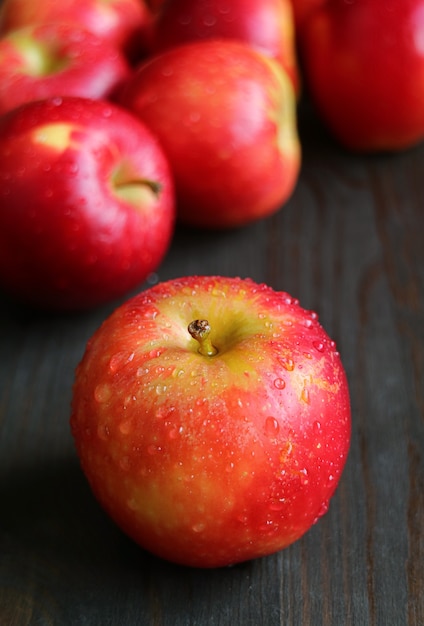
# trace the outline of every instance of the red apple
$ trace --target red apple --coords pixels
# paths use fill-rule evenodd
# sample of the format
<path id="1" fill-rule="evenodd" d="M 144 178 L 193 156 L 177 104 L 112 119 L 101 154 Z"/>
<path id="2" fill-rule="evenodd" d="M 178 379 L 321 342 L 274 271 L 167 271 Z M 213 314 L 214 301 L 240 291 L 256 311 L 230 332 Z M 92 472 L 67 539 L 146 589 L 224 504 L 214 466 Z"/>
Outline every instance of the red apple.
<path id="1" fill-rule="evenodd" d="M 224 566 L 273 553 L 296 541 L 326 512 L 340 478 L 347 457 L 350 439 L 350 409 L 347 379 L 337 350 L 313 313 L 302 308 L 291 296 L 245 279 L 214 277 L 186 277 L 158 284 L 124 303 L 105 321 L 90 340 L 75 377 L 71 425 L 76 447 L 86 476 L 97 499 L 122 530 L 144 548 L 161 557 L 185 565 L 203 567 Z"/>
<path id="2" fill-rule="evenodd" d="M 14 31 L 0 38 L 0 114 L 28 101 L 55 96 L 77 96 L 91 98 L 107 98 L 130 73 L 128 64 L 122 53 L 113 46 L 102 41 L 93 34 L 72 25 L 60 24 L 48 24 L 29 27 Z"/>
<path id="3" fill-rule="evenodd" d="M 303 27 L 305 20 L 309 18 L 310 14 L 319 6 L 325 5 L 323 4 L 327 2 L 327 0 L 291 0 L 295 29 L 296 32 L 300 31 Z"/>
<path id="4" fill-rule="evenodd" d="M 399 0 L 389 3 L 385 0 L 347 2 L 343 0 L 329 0 L 312 12 L 301 29 L 299 43 L 306 83 L 320 115 L 336 138 L 348 148 L 363 151 L 385 151 L 404 149 L 424 139 L 424 0 Z"/>
<path id="5" fill-rule="evenodd" d="M 289 0 L 168 0 L 161 10 L 156 24 L 153 49 L 157 51 L 161 51 L 182 43 L 213 38 L 228 38 L 243 41 L 280 62 L 291 77 L 297 92 L 298 86 L 298 78 L 294 39 L 294 27 L 292 6 Z"/>
<path id="6" fill-rule="evenodd" d="M 139 39 L 149 35 L 151 27 L 152 15 L 146 3 L 142 0 L 14 0 L 3 0 L 0 12 L 0 31 L 5 32 L 18 29 L 24 26 L 57 22 L 70 23 L 90 31 L 110 45 L 114 45 L 127 51 L 132 49 L 135 38 Z"/>
<path id="7" fill-rule="evenodd" d="M 88 308 L 120 296 L 143 281 L 159 264 L 167 249 L 173 231 L 174 201 L 172 181 L 167 161 L 157 141 L 143 124 L 125 111 L 107 102 L 75 98 L 56 98 L 29 103 L 2 116 L 0 124 L 0 286 L 25 302 L 46 309 L 71 311 Z"/>
<path id="8" fill-rule="evenodd" d="M 221 228 L 239 226 L 274 213 L 288 199 L 297 181 L 300 164 L 300 147 L 297 133 L 295 96 L 291 81 L 278 63 L 266 57 L 246 44 L 226 39 L 195 42 L 175 47 L 141 64 L 124 86 L 119 101 L 146 123 L 159 138 L 170 161 L 176 184 L 179 219 L 195 226 Z"/>

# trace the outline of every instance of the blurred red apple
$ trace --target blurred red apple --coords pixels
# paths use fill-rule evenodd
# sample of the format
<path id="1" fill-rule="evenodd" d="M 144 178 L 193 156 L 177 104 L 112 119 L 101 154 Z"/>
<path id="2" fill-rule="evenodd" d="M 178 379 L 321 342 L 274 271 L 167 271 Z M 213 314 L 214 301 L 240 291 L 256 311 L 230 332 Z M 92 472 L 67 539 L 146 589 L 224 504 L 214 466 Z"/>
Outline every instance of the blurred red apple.
<path id="1" fill-rule="evenodd" d="M 421 141 L 424 136 L 424 0 L 380 0 L 347 2 L 343 0 L 329 0 L 310 13 L 299 34 L 299 46 L 305 77 L 311 96 L 322 118 L 336 138 L 348 148 L 363 151 L 389 151 L 407 148 Z"/>
<path id="2" fill-rule="evenodd" d="M 118 297 L 142 282 L 158 266 L 166 251 L 173 231 L 174 215 L 174 199 L 172 181 L 167 161 L 157 141 L 146 127 L 127 112 L 107 102 L 73 98 L 57 98 L 28 103 L 0 117 L 0 287 L 28 304 L 46 309 L 71 311 L 85 309 Z"/>
<path id="3" fill-rule="evenodd" d="M 214 38 L 228 38 L 243 41 L 280 62 L 291 77 L 297 91 L 298 88 L 298 77 L 294 38 L 293 12 L 290 0 L 168 0 L 162 7 L 156 24 L 153 49 L 157 52 L 185 42 Z"/>
<path id="4" fill-rule="evenodd" d="M 278 63 L 266 57 L 246 44 L 227 39 L 195 42 L 172 48 L 142 64 L 127 82 L 120 95 L 120 102 L 147 124 L 158 137 L 169 159 L 176 183 L 178 215 L 181 221 L 196 226 L 221 228 L 239 226 L 271 214 L 280 208 L 290 195 L 297 181 L 300 164 L 300 150 L 296 121 L 296 104 L 293 86 L 288 76 Z"/>
<path id="5" fill-rule="evenodd" d="M 94 33 L 98 37 L 110 45 L 115 45 L 125 50 L 131 50 L 134 45 L 134 39 L 139 39 L 150 35 L 152 14 L 144 0 L 3 0 L 0 10 L 0 31 L 5 32 L 18 29 L 24 26 L 57 22 L 70 23 Z"/>
<path id="6" fill-rule="evenodd" d="M 0 38 L 0 114 L 30 100 L 40 99 L 60 95 L 94 98 L 107 98 L 129 74 L 129 66 L 123 54 L 116 48 L 99 39 L 94 35 L 73 25 L 61 24 L 48 24 L 32 26 L 11 32 Z"/>
<path id="7" fill-rule="evenodd" d="M 345 465 L 350 441 L 350 408 L 348 384 L 338 351 L 313 312 L 303 309 L 291 296 L 245 279 L 194 276 L 161 283 L 124 303 L 106 320 L 90 340 L 75 378 L 71 424 L 76 447 L 85 473 L 96 497 L 115 522 L 143 548 L 172 561 L 196 567 L 219 567 L 277 552 L 298 539 L 327 511 Z"/>
<path id="8" fill-rule="evenodd" d="M 298 33 L 303 27 L 304 22 L 315 9 L 319 6 L 324 4 L 328 0 L 290 0 L 291 2 L 296 33 Z"/>

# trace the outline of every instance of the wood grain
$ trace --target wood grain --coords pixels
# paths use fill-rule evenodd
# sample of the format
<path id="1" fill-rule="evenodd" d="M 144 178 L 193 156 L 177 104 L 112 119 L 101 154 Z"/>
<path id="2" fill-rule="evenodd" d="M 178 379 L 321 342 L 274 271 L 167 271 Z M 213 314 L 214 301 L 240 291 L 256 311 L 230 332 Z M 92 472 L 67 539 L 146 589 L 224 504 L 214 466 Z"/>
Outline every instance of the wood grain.
<path id="1" fill-rule="evenodd" d="M 193 273 L 248 276 L 298 297 L 304 306 L 316 310 L 325 328 L 337 343 L 349 378 L 353 416 L 352 444 L 347 466 L 329 511 L 300 541 L 276 555 L 231 568 L 208 571 L 191 570 L 163 562 L 138 549 L 113 526 L 94 501 L 79 468 L 69 430 L 69 407 L 74 369 L 92 332 L 118 303 L 79 316 L 48 316 L 26 310 L 1 296 L 0 321 L 0 624 L 5 626 L 48 625 L 245 626 L 314 625 L 423 626 L 424 617 L 424 145 L 398 155 L 366 156 L 348 154 L 333 143 L 307 108 L 301 112 L 300 126 L 304 148 L 302 174 L 292 199 L 274 216 L 242 229 L 221 234 L 178 228 L 171 250 L 157 273 L 160 280 Z"/>

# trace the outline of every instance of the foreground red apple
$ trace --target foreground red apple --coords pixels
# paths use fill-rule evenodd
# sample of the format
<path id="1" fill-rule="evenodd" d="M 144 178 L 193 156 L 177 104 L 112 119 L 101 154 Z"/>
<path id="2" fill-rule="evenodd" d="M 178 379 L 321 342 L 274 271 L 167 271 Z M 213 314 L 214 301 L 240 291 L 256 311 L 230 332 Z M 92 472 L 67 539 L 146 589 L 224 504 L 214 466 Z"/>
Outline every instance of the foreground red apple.
<path id="1" fill-rule="evenodd" d="M 12 32 L 0 38 L 0 114 L 31 100 L 39 99 L 55 96 L 77 96 L 89 98 L 107 98 L 129 74 L 129 66 L 123 54 L 116 48 L 102 41 L 92 34 L 73 25 L 61 24 L 49 24 L 29 27 Z"/>
<path id="2" fill-rule="evenodd" d="M 135 38 L 142 39 L 146 32 L 150 33 L 152 14 L 143 0 L 18 0 L 3 0 L 0 10 L 0 31 L 4 33 L 18 29 L 24 26 L 57 22 L 72 24 L 90 31 L 103 41 L 127 51 L 133 49 Z"/>
<path id="3" fill-rule="evenodd" d="M 139 284 L 158 266 L 167 249 L 173 231 L 174 201 L 172 181 L 167 161 L 162 150 L 149 130 L 126 112 L 108 103 L 77 98 L 56 98 L 30 103 L 18 108 L 0 118 L 0 287 L 26 302 L 46 309 L 73 310 L 88 308 L 117 297 Z"/>
<path id="4" fill-rule="evenodd" d="M 173 169 L 177 191 L 178 215 L 181 221 L 196 226 L 221 228 L 239 226 L 274 213 L 288 199 L 297 181 L 300 164 L 300 149 L 296 123 L 296 105 L 293 87 L 287 75 L 278 64 L 243 43 L 227 40 L 208 40 L 175 47 L 142 64 L 129 79 L 120 96 L 120 102 L 146 123 L 159 138 Z"/>
<path id="5" fill-rule="evenodd" d="M 219 0 L 168 0 L 163 6 L 156 23 L 153 49 L 157 52 L 191 41 L 215 38 L 228 38 L 243 41 L 280 62 L 289 74 L 297 92 L 298 86 L 298 75 L 294 39 L 294 24 L 291 0 L 231 0 L 231 2 Z"/>
<path id="6" fill-rule="evenodd" d="M 407 148 L 424 139 L 424 0 L 397 0 L 389 3 L 385 0 L 347 2 L 343 0 L 329 0 L 313 10 L 305 21 L 300 32 L 299 44 L 306 82 L 313 100 L 322 118 L 337 139 L 348 148 L 363 151 L 397 150 Z"/>
<path id="7" fill-rule="evenodd" d="M 347 457 L 350 439 L 350 408 L 347 381 L 337 350 L 313 313 L 303 309 L 289 295 L 245 279 L 210 277 L 190 277 L 162 283 L 127 301 L 106 320 L 91 339 L 76 373 L 73 395 L 72 432 L 83 469 L 96 497 L 115 522 L 140 545 L 160 557 L 182 564 L 201 567 L 223 566 L 273 553 L 296 541 L 326 512 L 341 475 Z"/>

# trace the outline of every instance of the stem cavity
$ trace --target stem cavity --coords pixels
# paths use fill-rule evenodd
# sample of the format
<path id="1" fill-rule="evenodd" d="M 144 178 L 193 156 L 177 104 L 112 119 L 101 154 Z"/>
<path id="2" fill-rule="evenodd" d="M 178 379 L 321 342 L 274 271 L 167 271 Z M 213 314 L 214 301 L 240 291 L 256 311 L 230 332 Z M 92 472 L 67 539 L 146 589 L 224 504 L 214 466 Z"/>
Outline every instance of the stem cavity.
<path id="1" fill-rule="evenodd" d="M 211 357 L 215 355 L 219 352 L 211 342 L 210 338 L 210 334 L 211 328 L 207 320 L 193 320 L 188 326 L 188 331 L 190 334 L 199 344 L 198 352 L 202 355 Z"/>

